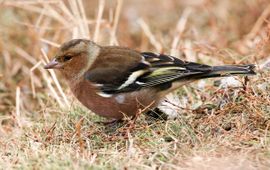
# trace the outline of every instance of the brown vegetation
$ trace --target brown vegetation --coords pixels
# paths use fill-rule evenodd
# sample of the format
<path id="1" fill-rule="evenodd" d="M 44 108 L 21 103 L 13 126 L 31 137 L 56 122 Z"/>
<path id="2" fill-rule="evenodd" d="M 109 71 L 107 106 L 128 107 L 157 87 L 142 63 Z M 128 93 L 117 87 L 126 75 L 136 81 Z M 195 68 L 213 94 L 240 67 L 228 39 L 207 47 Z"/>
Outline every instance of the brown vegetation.
<path id="1" fill-rule="evenodd" d="M 268 68 L 270 67 L 269 54 L 270 50 L 269 37 L 270 0 L 165 0 L 117 0 L 113 1 L 99 0 L 0 0 L 0 139 L 0 167 L 6 168 L 57 169 L 63 168 L 136 169 L 206 169 L 210 168 L 221 169 L 267 169 L 270 165 L 270 78 Z M 165 122 L 149 122 L 141 115 L 135 124 L 124 126 L 118 129 L 106 128 L 95 123 L 99 118 L 79 104 L 73 97 L 57 72 L 44 70 L 43 66 L 53 55 L 60 44 L 67 40 L 78 37 L 89 38 L 103 45 L 117 45 L 126 46 L 143 51 L 152 51 L 169 53 L 182 59 L 211 64 L 235 64 L 254 63 L 258 65 L 258 74 L 247 79 L 243 77 L 236 78 L 242 83 L 236 87 L 213 86 L 213 80 L 206 80 L 203 87 L 197 82 L 176 92 L 180 99 L 186 101 L 185 108 L 179 107 L 179 114 L 176 119 Z M 182 53 L 187 54 L 184 59 Z"/>

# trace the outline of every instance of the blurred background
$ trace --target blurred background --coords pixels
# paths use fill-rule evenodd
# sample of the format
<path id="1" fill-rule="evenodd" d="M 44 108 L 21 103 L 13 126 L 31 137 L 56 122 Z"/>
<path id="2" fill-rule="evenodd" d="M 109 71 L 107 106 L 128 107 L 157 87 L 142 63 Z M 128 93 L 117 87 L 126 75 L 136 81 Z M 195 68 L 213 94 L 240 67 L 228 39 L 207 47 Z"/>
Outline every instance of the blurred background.
<path id="1" fill-rule="evenodd" d="M 93 40 L 101 45 L 117 45 L 129 47 L 137 50 L 159 52 L 173 55 L 181 59 L 208 64 L 242 64 L 253 63 L 258 64 L 259 69 L 267 67 L 270 49 L 269 40 L 270 27 L 269 23 L 270 15 L 270 4 L 269 0 L 154 0 L 93 0 L 89 1 L 83 0 L 0 0 L 0 138 L 4 144 L 6 139 L 21 138 L 26 133 L 37 133 L 34 129 L 40 126 L 40 130 L 58 119 L 60 115 L 65 115 L 76 102 L 59 74 L 52 71 L 48 72 L 42 68 L 55 53 L 58 47 L 64 42 L 73 38 L 87 38 Z M 269 86 L 267 78 L 262 72 L 256 79 L 266 92 Z M 263 131 L 269 129 L 269 112 L 259 112 L 265 115 L 258 126 L 264 127 Z M 199 99 L 203 102 L 212 100 L 206 89 Z M 264 135 L 268 136 L 268 132 L 265 131 Z M 30 128 L 26 132 L 23 128 Z M 198 97 L 199 93 L 192 94 Z M 190 98 L 189 94 L 183 93 Z"/>
<path id="2" fill-rule="evenodd" d="M 233 1 L 211 0 L 192 0 L 188 1 L 176 0 L 151 0 L 107 1 L 103 0 L 79 1 L 58 0 L 40 1 L 21 1 L 3 0 L 1 4 L 0 21 L 0 48 L 1 52 L 0 67 L 1 79 L 0 88 L 1 92 L 0 111 L 6 114 L 14 111 L 16 86 L 20 88 L 23 99 L 20 105 L 26 109 L 33 111 L 34 107 L 40 107 L 32 103 L 39 101 L 40 95 L 33 99 L 33 88 L 39 94 L 45 94 L 48 89 L 45 85 L 42 67 L 47 60 L 45 55 L 52 59 L 58 46 L 62 43 L 73 38 L 89 38 L 102 45 L 120 45 L 143 51 L 152 51 L 168 53 L 186 60 L 212 64 L 233 64 L 254 62 L 259 63 L 266 61 L 269 54 L 269 28 L 268 23 L 270 8 L 268 0 L 243 0 Z M 184 58 L 182 54 L 187 54 Z"/>

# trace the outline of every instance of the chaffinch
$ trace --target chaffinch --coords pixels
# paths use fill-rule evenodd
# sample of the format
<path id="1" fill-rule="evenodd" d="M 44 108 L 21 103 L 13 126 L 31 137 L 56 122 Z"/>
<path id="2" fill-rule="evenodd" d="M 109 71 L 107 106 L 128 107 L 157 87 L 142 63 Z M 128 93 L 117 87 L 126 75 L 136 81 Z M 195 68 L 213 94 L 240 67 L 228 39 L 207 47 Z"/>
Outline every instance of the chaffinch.
<path id="1" fill-rule="evenodd" d="M 134 116 L 141 109 L 145 112 L 154 110 L 165 95 L 178 88 L 186 84 L 199 79 L 214 77 L 221 77 L 238 74 L 256 74 L 254 71 L 254 65 L 236 65 L 212 66 L 191 62 L 183 61 L 170 55 L 158 54 L 150 52 L 139 52 L 128 48 L 116 46 L 102 46 L 98 45 L 92 41 L 84 39 L 74 39 L 63 44 L 56 55 L 49 64 L 45 65 L 45 69 L 58 69 L 67 81 L 73 93 L 82 104 L 95 113 L 101 116 L 118 120 L 126 116 Z"/>

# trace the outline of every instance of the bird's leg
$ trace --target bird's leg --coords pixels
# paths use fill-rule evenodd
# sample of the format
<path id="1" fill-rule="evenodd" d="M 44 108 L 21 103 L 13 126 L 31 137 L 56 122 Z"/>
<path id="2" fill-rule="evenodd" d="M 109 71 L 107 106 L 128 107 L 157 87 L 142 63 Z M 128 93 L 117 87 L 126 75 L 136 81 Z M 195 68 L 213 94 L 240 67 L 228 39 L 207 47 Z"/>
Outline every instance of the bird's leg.
<path id="1" fill-rule="evenodd" d="M 99 121 L 94 123 L 105 125 L 105 126 L 110 125 L 108 126 L 120 123 L 124 122 L 123 121 L 122 119 L 110 119 L 112 120 L 104 121 Z"/>
<path id="2" fill-rule="evenodd" d="M 130 118 L 127 119 L 126 128 L 126 129 L 130 130 L 134 129 L 136 121 L 138 117 L 142 112 L 142 110 L 139 110 L 135 115 Z"/>
<path id="3" fill-rule="evenodd" d="M 159 120 L 166 120 L 168 119 L 168 115 L 162 111 L 158 108 L 157 107 L 153 109 L 152 109 L 145 113 L 145 115 L 146 115 L 152 118 Z"/>
<path id="4" fill-rule="evenodd" d="M 134 116 L 130 117 L 125 117 L 127 118 L 123 128 L 120 131 L 124 137 L 124 138 L 128 139 L 128 135 L 131 131 L 135 129 L 135 124 L 139 115 L 141 115 L 142 111 L 143 113 L 144 111 L 143 109 L 139 109 Z"/>

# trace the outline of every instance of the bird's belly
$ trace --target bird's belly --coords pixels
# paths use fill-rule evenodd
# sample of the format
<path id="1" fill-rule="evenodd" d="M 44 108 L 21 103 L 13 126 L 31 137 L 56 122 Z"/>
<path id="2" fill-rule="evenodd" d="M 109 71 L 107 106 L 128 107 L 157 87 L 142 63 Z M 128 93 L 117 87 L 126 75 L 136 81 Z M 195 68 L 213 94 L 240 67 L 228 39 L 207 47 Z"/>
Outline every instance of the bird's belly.
<path id="1" fill-rule="evenodd" d="M 117 94 L 110 97 L 103 97 L 97 94 L 93 89 L 94 87 L 88 84 L 86 89 L 83 87 L 87 85 L 86 84 L 82 83 L 84 84 L 80 84 L 79 88 L 77 87 L 76 89 L 72 90 L 74 94 L 81 103 L 93 112 L 101 116 L 108 118 L 120 119 L 126 116 L 133 116 L 137 114 L 140 110 L 144 110 L 146 111 L 155 107 L 157 102 L 159 101 L 155 101 L 156 99 L 155 93 L 150 93 L 143 90 L 141 91 L 136 92 L 128 93 Z"/>

